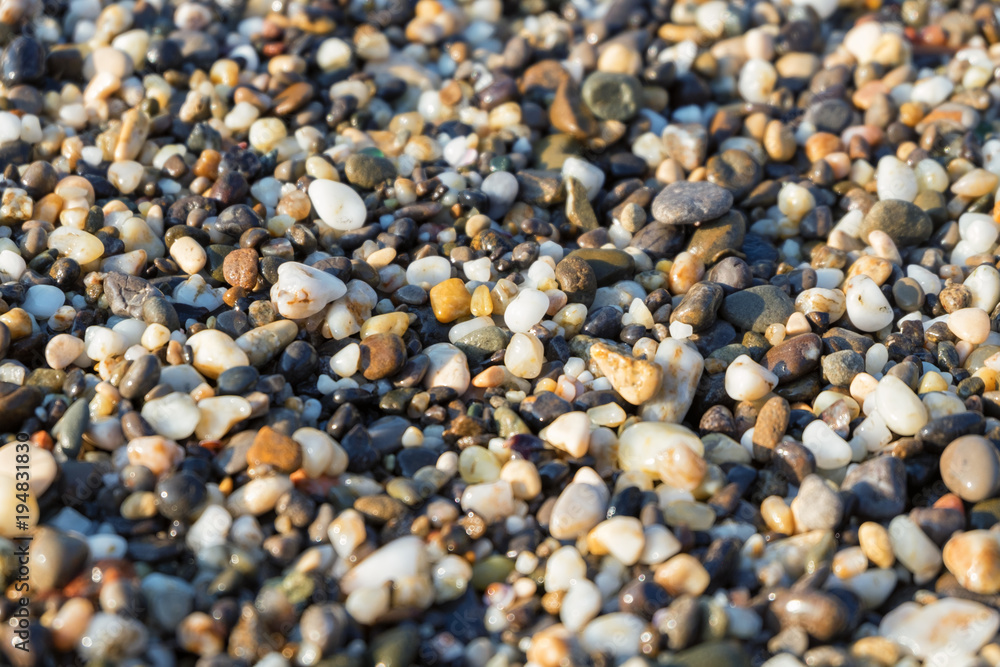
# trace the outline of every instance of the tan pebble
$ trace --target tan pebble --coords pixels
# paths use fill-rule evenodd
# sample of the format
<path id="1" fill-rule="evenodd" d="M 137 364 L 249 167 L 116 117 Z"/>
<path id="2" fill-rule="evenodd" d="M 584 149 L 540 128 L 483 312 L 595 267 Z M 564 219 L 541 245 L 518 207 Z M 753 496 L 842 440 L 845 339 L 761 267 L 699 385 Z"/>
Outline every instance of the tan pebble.
<path id="1" fill-rule="evenodd" d="M 699 596 L 707 589 L 710 582 L 710 575 L 698 559 L 686 553 L 676 555 L 657 567 L 654 573 L 654 581 L 665 589 L 671 596 L 688 595 Z"/>
<path id="2" fill-rule="evenodd" d="M 785 501 L 780 496 L 769 496 L 762 501 L 760 511 L 763 518 L 769 529 L 775 532 L 787 535 L 793 535 L 795 531 L 794 518 L 791 509 Z"/>
<path id="3" fill-rule="evenodd" d="M 468 316 L 471 312 L 471 296 L 463 281 L 459 278 L 451 278 L 435 285 L 430 291 L 430 304 L 437 320 L 443 323 L 448 323 L 460 318 Z"/>
<path id="4" fill-rule="evenodd" d="M 880 524 L 870 521 L 862 524 L 858 530 L 858 536 L 860 548 L 872 563 L 880 568 L 890 568 L 895 563 L 895 558 L 887 529 Z"/>

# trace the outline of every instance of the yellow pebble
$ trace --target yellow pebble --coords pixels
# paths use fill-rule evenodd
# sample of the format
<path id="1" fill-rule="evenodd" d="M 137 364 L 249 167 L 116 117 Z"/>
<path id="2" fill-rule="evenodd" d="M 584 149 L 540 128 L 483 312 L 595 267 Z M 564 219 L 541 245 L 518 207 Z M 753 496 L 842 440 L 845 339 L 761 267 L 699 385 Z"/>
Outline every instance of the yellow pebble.
<path id="1" fill-rule="evenodd" d="M 780 496 L 769 496 L 763 500 L 760 508 L 761 514 L 769 529 L 775 532 L 787 535 L 791 535 L 795 533 L 794 522 L 794 517 L 790 508 Z"/>
<path id="2" fill-rule="evenodd" d="M 894 564 L 895 558 L 887 529 L 880 524 L 868 521 L 862 524 L 858 530 L 859 545 L 864 553 L 873 564 L 881 568 L 889 568 Z"/>
<path id="3" fill-rule="evenodd" d="M 439 322 L 448 323 L 460 318 L 467 316 L 471 313 L 471 297 L 463 281 L 459 278 L 452 278 L 435 285 L 430 291 L 430 303 L 435 316 Z"/>
<path id="4" fill-rule="evenodd" d="M 27 336 L 31 333 L 32 329 L 31 319 L 27 312 L 20 308 L 14 308 L 0 316 L 0 320 L 9 327 L 11 339 L 16 340 Z"/>
<path id="5" fill-rule="evenodd" d="M 930 392 L 941 391 L 946 391 L 949 385 L 940 374 L 931 370 L 925 374 L 921 379 L 918 390 L 918 394 L 922 394 Z"/>
<path id="6" fill-rule="evenodd" d="M 471 301 L 471 314 L 476 317 L 489 316 L 493 313 L 493 304 L 489 288 L 484 284 L 478 286 L 473 293 Z"/>
<path id="7" fill-rule="evenodd" d="M 405 333 L 409 325 L 409 317 L 406 313 L 396 312 L 392 312 L 374 316 L 368 319 L 362 326 L 360 332 L 361 339 L 365 339 L 369 336 L 379 333 L 392 333 L 401 336 Z"/>
<path id="8" fill-rule="evenodd" d="M 544 378 L 538 381 L 534 390 L 534 394 L 539 394 L 545 391 L 551 392 L 555 392 L 557 385 L 556 381 L 551 378 Z"/>
<path id="9" fill-rule="evenodd" d="M 997 388 L 997 372 L 985 366 L 973 373 L 973 377 L 978 377 L 983 380 L 985 387 L 985 391 L 995 391 Z"/>

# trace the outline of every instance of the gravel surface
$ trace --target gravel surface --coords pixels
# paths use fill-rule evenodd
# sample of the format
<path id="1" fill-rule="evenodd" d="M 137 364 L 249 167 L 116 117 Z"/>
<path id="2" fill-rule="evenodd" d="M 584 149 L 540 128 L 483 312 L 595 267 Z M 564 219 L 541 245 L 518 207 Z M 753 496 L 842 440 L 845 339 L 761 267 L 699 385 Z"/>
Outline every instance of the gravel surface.
<path id="1" fill-rule="evenodd" d="M 1000 200 L 1000 9 L 982 0 L 814 0 L 770 1 L 568 0 L 219 1 L 0 0 L 0 581 L 0 663 L 24 667 L 884 667 L 1000 666 Z"/>

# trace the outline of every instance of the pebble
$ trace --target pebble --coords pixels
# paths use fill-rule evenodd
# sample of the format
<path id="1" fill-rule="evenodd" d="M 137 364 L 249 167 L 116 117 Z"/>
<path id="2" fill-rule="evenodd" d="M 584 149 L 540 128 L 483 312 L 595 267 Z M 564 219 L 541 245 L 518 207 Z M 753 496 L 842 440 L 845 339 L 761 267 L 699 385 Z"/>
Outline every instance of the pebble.
<path id="1" fill-rule="evenodd" d="M 662 190 L 653 201 L 651 211 L 654 218 L 659 222 L 675 225 L 682 225 L 709 221 L 719 217 L 729 211 L 733 203 L 733 196 L 729 191 L 713 183 L 703 181 L 699 182 L 681 181 L 669 185 Z"/>
<path id="2" fill-rule="evenodd" d="M 291 319 L 303 319 L 319 312 L 330 303 L 346 294 L 348 289 L 341 280 L 330 274 L 296 262 L 285 262 L 279 266 L 277 272 L 278 280 L 271 289 L 271 299 L 280 314 Z"/>
<path id="3" fill-rule="evenodd" d="M 347 231 L 358 229 L 363 226 L 367 216 L 367 211 L 364 202 L 356 192 L 347 185 L 334 181 L 323 179 L 318 179 L 309 184 L 308 190 L 309 199 L 320 221 L 325 225 L 334 230 Z"/>
<path id="4" fill-rule="evenodd" d="M 978 435 L 964 435 L 953 440 L 944 450 L 940 459 L 941 478 L 947 488 L 964 500 L 975 503 L 995 496 L 1000 490 L 1000 457 L 995 446 L 987 439 Z"/>
<path id="5" fill-rule="evenodd" d="M 994 444 L 1000 350 L 992 322 L 1000 292 L 993 254 L 1000 232 L 992 200 L 1000 179 L 1000 143 L 992 134 L 997 24 L 989 3 L 902 4 L 898 21 L 878 3 L 840 8 L 834 0 L 731 6 L 721 0 L 666 6 L 574 0 L 558 12 L 485 0 L 394 6 L 203 6 L 185 1 L 153 16 L 144 5 L 71 2 L 64 20 L 30 3 L 8 0 L 0 19 L 9 34 L 0 62 L 6 103 L 0 114 L 0 418 L 9 513 L 0 534 L 10 541 L 31 534 L 31 637 L 61 664 L 181 663 L 564 665 L 972 665 L 998 663 L 995 607 L 1000 459 Z M 10 629 L 4 663 L 27 664 Z"/>

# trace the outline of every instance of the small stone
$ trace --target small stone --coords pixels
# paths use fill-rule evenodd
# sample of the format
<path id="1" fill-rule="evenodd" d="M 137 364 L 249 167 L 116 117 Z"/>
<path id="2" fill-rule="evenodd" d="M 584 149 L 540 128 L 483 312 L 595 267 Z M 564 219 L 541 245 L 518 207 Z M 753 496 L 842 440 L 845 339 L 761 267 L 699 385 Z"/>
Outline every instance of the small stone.
<path id="1" fill-rule="evenodd" d="M 359 153 L 354 153 L 347 160 L 345 164 L 345 174 L 349 182 L 366 189 L 372 189 L 384 182 L 396 178 L 396 169 L 392 162 L 385 158 Z M 320 210 L 314 197 L 313 202 L 316 209 Z M 310 197 L 314 196 L 310 187 Z"/>
<path id="2" fill-rule="evenodd" d="M 227 283 L 233 286 L 239 287 L 251 292 L 256 286 L 258 279 L 258 259 L 257 252 L 250 248 L 239 248 L 227 254 L 223 264 L 223 274 Z"/>
<path id="3" fill-rule="evenodd" d="M 680 181 L 667 186 L 657 195 L 652 204 L 652 215 L 659 222 L 677 225 L 708 221 L 718 218 L 729 211 L 733 203 L 733 195 L 725 189 L 713 183 L 705 181 L 698 182 Z"/>
<path id="4" fill-rule="evenodd" d="M 831 484 L 817 475 L 809 475 L 802 481 L 798 493 L 791 503 L 791 507 L 796 527 L 799 531 L 822 530 L 835 530 L 843 518 L 843 504 L 836 491 Z"/>
<path id="5" fill-rule="evenodd" d="M 963 435 L 952 442 L 946 447 L 940 458 L 940 467 L 942 480 L 949 490 L 964 500 L 975 503 L 995 496 L 1000 490 L 1000 455 L 994 445 L 984 437 L 977 435 Z"/>
<path id="6" fill-rule="evenodd" d="M 371 380 L 377 380 L 395 375 L 402 369 L 407 359 L 405 343 L 401 337 L 393 333 L 380 333 L 366 337 L 360 344 L 360 366 L 366 379 Z"/>
<path id="7" fill-rule="evenodd" d="M 326 272 L 295 262 L 285 262 L 278 267 L 278 280 L 271 289 L 270 298 L 283 316 L 292 319 L 302 319 L 318 313 L 331 302 L 347 294 L 347 288 L 341 280 Z"/>
<path id="8" fill-rule="evenodd" d="M 839 386 L 849 387 L 855 376 L 865 371 L 865 358 L 853 350 L 841 350 L 823 357 L 822 362 L 823 374 L 829 383 Z"/>
<path id="9" fill-rule="evenodd" d="M 621 396 L 634 405 L 641 405 L 653 397 L 659 389 L 662 381 L 663 371 L 659 365 L 649 361 L 625 357 L 601 342 L 590 347 L 591 359 L 608 379 L 613 387 Z"/>
<path id="10" fill-rule="evenodd" d="M 247 465 L 251 468 L 262 466 L 268 466 L 279 472 L 289 473 L 299 469 L 302 464 L 302 455 L 300 445 L 293 439 L 276 431 L 268 426 L 264 426 L 258 431 L 253 443 L 247 453 Z"/>
<path id="11" fill-rule="evenodd" d="M 906 506 L 907 497 L 905 464 L 902 459 L 891 456 L 881 456 L 862 463 L 850 470 L 841 486 L 841 490 L 852 494 L 857 500 L 855 512 L 863 518 L 875 520 L 888 520 L 903 512 Z"/>
<path id="12" fill-rule="evenodd" d="M 627 121 L 635 115 L 642 99 L 642 89 L 639 81 L 631 75 L 618 73 L 597 71 L 590 74 L 584 81 L 581 92 L 584 102 L 597 118 L 608 120 Z"/>
<path id="13" fill-rule="evenodd" d="M 795 310 L 794 303 L 788 295 L 779 288 L 772 285 L 761 285 L 752 287 L 729 295 L 724 301 L 721 308 L 722 317 L 740 329 L 764 333 L 771 324 L 777 323 L 784 324 Z"/>
<path id="14" fill-rule="evenodd" d="M 463 281 L 459 278 L 451 278 L 432 287 L 429 294 L 431 306 L 438 321 L 445 323 L 449 323 L 461 318 L 466 317 L 471 314 L 471 296 Z"/>
<path id="15" fill-rule="evenodd" d="M 896 198 L 877 201 L 864 217 L 859 231 L 862 239 L 867 239 L 870 232 L 878 230 L 887 233 L 896 245 L 901 247 L 916 246 L 928 240 L 933 230 L 931 220 L 927 213 L 908 201 Z"/>
<path id="16" fill-rule="evenodd" d="M 354 190 L 345 184 L 330 180 L 318 179 L 309 184 L 308 190 L 308 196 L 316 213 L 323 224 L 335 230 L 348 231 L 357 229 L 363 226 L 367 217 L 367 211 L 363 200 Z"/>

